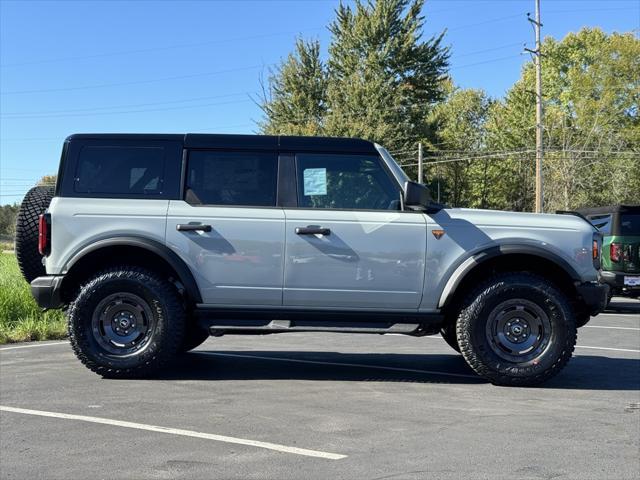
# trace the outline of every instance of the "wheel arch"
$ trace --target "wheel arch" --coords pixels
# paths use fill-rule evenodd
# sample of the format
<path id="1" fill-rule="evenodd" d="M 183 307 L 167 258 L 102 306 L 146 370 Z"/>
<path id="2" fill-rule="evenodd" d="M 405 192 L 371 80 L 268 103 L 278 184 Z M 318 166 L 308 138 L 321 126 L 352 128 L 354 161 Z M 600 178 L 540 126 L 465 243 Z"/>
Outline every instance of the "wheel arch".
<path id="1" fill-rule="evenodd" d="M 447 309 L 456 304 L 461 297 L 479 281 L 489 275 L 500 272 L 513 271 L 528 271 L 551 279 L 571 298 L 575 298 L 577 294 L 575 287 L 580 280 L 580 276 L 573 266 L 565 259 L 553 252 L 533 245 L 513 244 L 506 244 L 489 248 L 476 253 L 460 263 L 448 280 L 440 295 L 438 307 L 442 309 Z"/>
<path id="2" fill-rule="evenodd" d="M 71 256 L 66 262 L 62 270 L 64 278 L 60 287 L 61 297 L 64 303 L 69 303 L 79 285 L 92 273 L 102 268 L 120 265 L 132 265 L 146 267 L 174 277 L 184 288 L 184 292 L 189 303 L 193 304 L 202 303 L 201 294 L 192 272 L 183 260 L 173 251 L 158 241 L 142 237 L 130 236 L 121 236 L 102 239 L 82 248 Z"/>

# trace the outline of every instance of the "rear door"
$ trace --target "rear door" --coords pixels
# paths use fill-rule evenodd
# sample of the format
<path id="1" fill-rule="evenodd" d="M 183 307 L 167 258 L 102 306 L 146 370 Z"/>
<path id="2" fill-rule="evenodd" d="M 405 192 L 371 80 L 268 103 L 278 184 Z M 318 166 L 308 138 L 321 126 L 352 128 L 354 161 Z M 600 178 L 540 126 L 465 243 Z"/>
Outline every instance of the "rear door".
<path id="1" fill-rule="evenodd" d="M 400 187 L 385 168 L 379 157 L 372 155 L 351 155 L 324 153 L 299 153 L 295 159 L 297 207 L 286 208 L 286 247 L 283 304 L 287 306 L 366 309 L 415 310 L 420 303 L 424 279 L 426 243 L 426 223 L 424 214 L 400 211 Z"/>
<path id="2" fill-rule="evenodd" d="M 282 305 L 284 234 L 285 223 L 283 209 L 276 207 L 278 160 L 277 153 L 265 151 L 239 151 L 193 150 L 188 153 L 185 169 L 185 184 L 183 200 L 172 200 L 169 205 L 166 237 L 168 245 L 182 257 L 193 271 L 205 304 L 244 305 Z"/>

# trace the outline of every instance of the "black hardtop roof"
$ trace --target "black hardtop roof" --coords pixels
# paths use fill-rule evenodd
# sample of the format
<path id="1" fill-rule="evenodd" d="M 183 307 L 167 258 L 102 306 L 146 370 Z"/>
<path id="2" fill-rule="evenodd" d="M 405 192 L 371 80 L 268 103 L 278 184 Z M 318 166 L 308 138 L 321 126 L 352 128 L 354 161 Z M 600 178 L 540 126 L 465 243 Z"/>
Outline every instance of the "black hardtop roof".
<path id="1" fill-rule="evenodd" d="M 295 136 L 248 135 L 230 134 L 108 134 L 74 134 L 68 137 L 65 141 L 90 140 L 102 140 L 175 141 L 182 142 L 185 148 L 256 150 L 302 151 L 323 151 L 351 153 L 377 153 L 374 144 L 370 141 L 354 138 Z"/>
<path id="2" fill-rule="evenodd" d="M 583 215 L 603 215 L 617 213 L 640 213 L 640 204 L 634 205 L 624 205 L 620 204 L 618 205 L 612 205 L 599 207 L 583 208 L 575 210 Z"/>

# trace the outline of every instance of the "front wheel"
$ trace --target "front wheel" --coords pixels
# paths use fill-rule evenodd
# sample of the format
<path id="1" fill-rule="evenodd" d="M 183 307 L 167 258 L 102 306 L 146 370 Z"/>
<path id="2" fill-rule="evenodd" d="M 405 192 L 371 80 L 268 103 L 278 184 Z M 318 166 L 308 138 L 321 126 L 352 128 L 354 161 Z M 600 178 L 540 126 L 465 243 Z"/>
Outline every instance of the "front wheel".
<path id="1" fill-rule="evenodd" d="M 149 376 L 168 363 L 179 350 L 183 342 L 185 325 L 185 314 L 179 294 L 173 285 L 153 272 L 138 267 L 118 267 L 98 274 L 82 287 L 78 296 L 69 309 L 68 327 L 72 347 L 76 355 L 86 367 L 98 374 L 108 378 L 132 378 Z"/>
<path id="2" fill-rule="evenodd" d="M 542 383 L 558 373 L 568 362 L 575 347 L 577 330 L 573 311 L 565 295 L 548 281 L 536 275 L 520 273 L 511 273 L 497 276 L 478 287 L 467 299 L 457 321 L 457 337 L 461 352 L 468 364 L 480 375 L 497 385 L 533 386 Z"/>

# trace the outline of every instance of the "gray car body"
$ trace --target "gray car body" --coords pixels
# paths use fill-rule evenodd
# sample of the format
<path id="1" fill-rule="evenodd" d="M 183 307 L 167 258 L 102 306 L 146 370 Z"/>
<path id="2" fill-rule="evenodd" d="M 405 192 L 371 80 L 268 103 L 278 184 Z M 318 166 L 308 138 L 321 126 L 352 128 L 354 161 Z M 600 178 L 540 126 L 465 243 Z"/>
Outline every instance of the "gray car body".
<path id="1" fill-rule="evenodd" d="M 228 308 L 249 306 L 266 309 L 280 307 L 366 311 L 396 311 L 436 313 L 443 308 L 465 274 L 484 257 L 502 252 L 525 252 L 553 260 L 572 276 L 576 283 L 597 282 L 598 273 L 591 256 L 593 229 L 585 220 L 574 216 L 521 213 L 451 208 L 444 208 L 432 213 L 408 210 L 352 211 L 324 209 L 194 206 L 182 200 L 54 197 L 49 207 L 52 223 L 51 254 L 44 259 L 47 275 L 64 275 L 78 256 L 99 242 L 121 237 L 144 239 L 165 246 L 184 262 L 195 279 L 204 305 Z M 385 150 L 377 146 L 380 156 L 400 185 L 404 185 L 408 177 Z M 318 224 L 331 229 L 331 235 L 296 236 L 295 228 Z M 182 232 L 175 225 L 200 221 L 214 226 L 211 232 Z"/>

